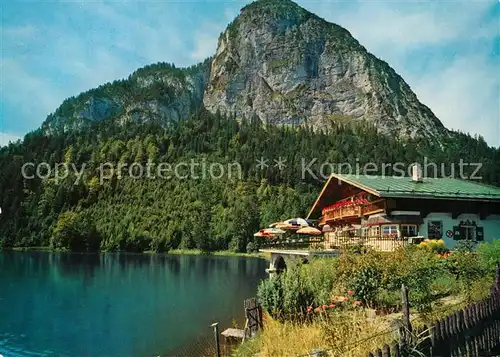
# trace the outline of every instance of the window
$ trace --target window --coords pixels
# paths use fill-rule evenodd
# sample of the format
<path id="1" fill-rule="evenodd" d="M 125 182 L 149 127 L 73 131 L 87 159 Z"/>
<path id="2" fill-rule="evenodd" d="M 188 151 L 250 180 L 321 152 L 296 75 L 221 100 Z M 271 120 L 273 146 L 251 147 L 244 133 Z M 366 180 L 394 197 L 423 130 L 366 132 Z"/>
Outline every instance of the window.
<path id="1" fill-rule="evenodd" d="M 380 235 L 380 227 L 378 226 L 372 226 L 370 230 L 370 235 L 373 237 L 379 237 Z"/>
<path id="2" fill-rule="evenodd" d="M 415 225 L 401 225 L 401 230 L 403 238 L 404 237 L 413 237 L 417 236 L 417 226 Z"/>
<path id="3" fill-rule="evenodd" d="M 368 235 L 368 228 L 364 227 L 363 229 L 362 227 L 362 237 L 367 237 Z"/>
<path id="4" fill-rule="evenodd" d="M 429 221 L 428 224 L 428 238 L 431 239 L 440 239 L 443 237 L 442 222 L 443 221 Z"/>
<path id="5" fill-rule="evenodd" d="M 397 237 L 398 235 L 398 226 L 396 225 L 382 225 L 382 236 L 385 237 Z"/>

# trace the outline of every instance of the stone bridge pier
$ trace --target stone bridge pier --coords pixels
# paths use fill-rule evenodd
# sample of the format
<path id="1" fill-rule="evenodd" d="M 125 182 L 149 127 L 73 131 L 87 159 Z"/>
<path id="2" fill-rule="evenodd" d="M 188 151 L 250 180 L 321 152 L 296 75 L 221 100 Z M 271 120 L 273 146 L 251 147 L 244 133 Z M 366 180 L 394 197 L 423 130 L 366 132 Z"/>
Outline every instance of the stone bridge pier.
<path id="1" fill-rule="evenodd" d="M 286 269 L 288 265 L 289 267 L 298 263 L 307 264 L 312 258 L 317 256 L 322 257 L 338 257 L 338 251 L 331 250 L 329 251 L 319 251 L 297 250 L 266 249 L 260 249 L 259 252 L 270 254 L 270 259 L 269 268 L 265 270 L 270 274 L 279 273 Z"/>
<path id="2" fill-rule="evenodd" d="M 270 261 L 269 268 L 265 271 L 271 274 L 274 273 L 280 273 L 288 267 L 296 264 L 300 262 L 304 264 L 308 263 L 310 259 L 310 252 L 306 251 L 295 251 L 277 250 L 273 250 L 263 249 L 259 251 L 270 254 Z"/>

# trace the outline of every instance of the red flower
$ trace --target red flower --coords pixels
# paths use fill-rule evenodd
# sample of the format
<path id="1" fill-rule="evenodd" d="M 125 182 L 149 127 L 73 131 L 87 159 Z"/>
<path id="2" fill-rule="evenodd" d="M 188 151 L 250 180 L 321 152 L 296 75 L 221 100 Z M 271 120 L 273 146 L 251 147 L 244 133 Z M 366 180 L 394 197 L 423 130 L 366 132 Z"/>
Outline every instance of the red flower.
<path id="1" fill-rule="evenodd" d="M 321 309 L 318 307 L 314 309 L 314 312 L 318 313 L 321 312 Z"/>
<path id="2" fill-rule="evenodd" d="M 322 305 L 322 309 L 325 310 L 330 306 L 327 305 Z"/>
<path id="3" fill-rule="evenodd" d="M 332 303 L 332 304 L 329 305 L 330 308 L 335 308 L 336 306 L 336 305 Z"/>
<path id="4" fill-rule="evenodd" d="M 354 301 L 353 304 L 355 306 L 360 306 L 361 304 L 361 302 L 359 301 Z"/>
<path id="5" fill-rule="evenodd" d="M 306 310 L 308 311 L 306 312 L 311 312 L 313 310 L 312 306 L 308 306 Z"/>
<path id="6" fill-rule="evenodd" d="M 349 290 L 347 291 L 348 295 L 350 295 L 351 296 L 355 294 L 355 291 L 353 290 Z"/>

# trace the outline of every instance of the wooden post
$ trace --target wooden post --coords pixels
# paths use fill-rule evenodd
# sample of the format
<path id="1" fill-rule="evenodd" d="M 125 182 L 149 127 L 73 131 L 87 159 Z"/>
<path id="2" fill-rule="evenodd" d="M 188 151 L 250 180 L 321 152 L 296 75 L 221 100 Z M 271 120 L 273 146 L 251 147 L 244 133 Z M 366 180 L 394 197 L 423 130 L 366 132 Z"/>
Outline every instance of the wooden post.
<path id="1" fill-rule="evenodd" d="M 392 353 L 393 351 L 394 357 L 401 357 L 399 345 L 396 343 L 394 343 L 392 348 L 391 349 Z"/>
<path id="2" fill-rule="evenodd" d="M 496 285 L 500 290 L 500 263 L 497 263 L 496 268 L 496 272 L 495 279 Z"/>
<path id="3" fill-rule="evenodd" d="M 216 322 L 211 325 L 214 329 L 214 333 L 216 349 L 216 357 L 220 357 L 220 352 L 219 335 L 218 322 Z"/>
<path id="4" fill-rule="evenodd" d="M 401 291 L 402 297 L 402 303 L 403 315 L 402 320 L 403 326 L 402 331 L 403 335 L 401 336 L 402 338 L 402 343 L 405 345 L 411 342 L 410 340 L 411 338 L 412 327 L 410 321 L 409 301 L 408 296 L 408 291 L 407 287 L 403 284 L 402 285 Z"/>
<path id="5" fill-rule="evenodd" d="M 390 348 L 387 344 L 385 344 L 382 349 L 382 353 L 383 357 L 391 357 L 391 353 Z"/>

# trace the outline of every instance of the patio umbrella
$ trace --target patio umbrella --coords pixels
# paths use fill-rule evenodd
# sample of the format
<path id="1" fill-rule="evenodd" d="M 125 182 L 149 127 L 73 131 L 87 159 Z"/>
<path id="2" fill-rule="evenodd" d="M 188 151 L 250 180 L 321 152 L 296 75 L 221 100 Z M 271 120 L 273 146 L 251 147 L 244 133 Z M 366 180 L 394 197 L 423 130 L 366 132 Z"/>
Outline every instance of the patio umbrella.
<path id="1" fill-rule="evenodd" d="M 323 232 L 332 232 L 333 230 L 331 226 L 327 224 L 323 226 L 322 229 Z"/>
<path id="2" fill-rule="evenodd" d="M 308 222 L 305 219 L 301 218 L 296 218 L 292 219 L 289 219 L 283 222 L 286 223 L 293 225 L 305 226 L 309 226 Z"/>
<path id="3" fill-rule="evenodd" d="M 287 233 L 283 230 L 278 228 L 267 228 L 262 230 L 264 233 L 275 234 L 282 234 Z"/>
<path id="4" fill-rule="evenodd" d="M 277 227 L 275 226 L 281 223 L 284 223 L 282 222 L 275 222 L 271 224 L 268 226 L 272 228 L 275 227 Z"/>
<path id="5" fill-rule="evenodd" d="M 283 230 L 296 230 L 300 228 L 299 226 L 290 224 L 289 223 L 281 222 L 276 225 L 275 228 Z"/>
<path id="6" fill-rule="evenodd" d="M 298 234 L 315 235 L 321 235 L 322 233 L 321 231 L 315 228 L 311 227 L 302 227 L 304 228 L 300 228 L 296 233 Z"/>
<path id="7" fill-rule="evenodd" d="M 273 235 L 274 234 L 265 231 L 265 230 L 262 229 L 260 230 L 256 233 L 253 235 L 256 237 L 269 237 Z"/>

